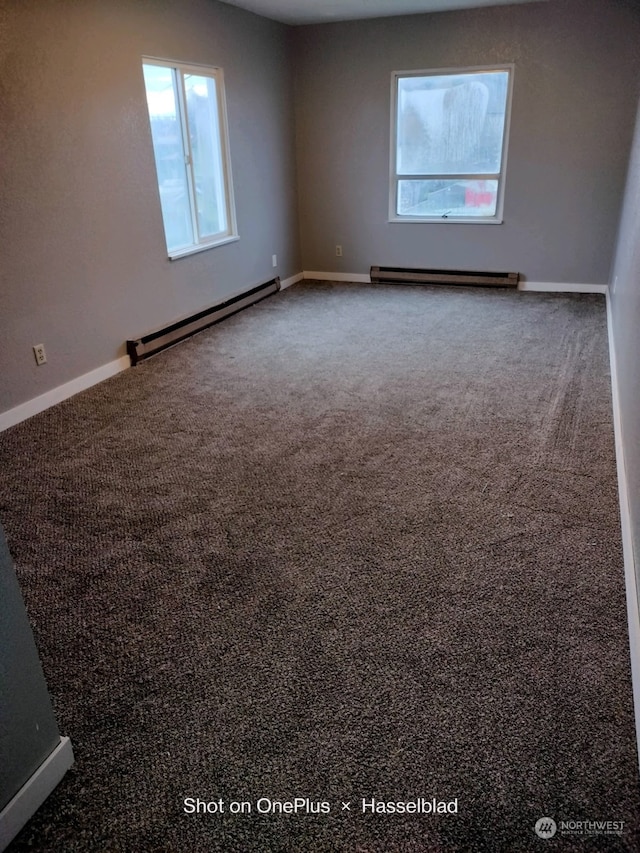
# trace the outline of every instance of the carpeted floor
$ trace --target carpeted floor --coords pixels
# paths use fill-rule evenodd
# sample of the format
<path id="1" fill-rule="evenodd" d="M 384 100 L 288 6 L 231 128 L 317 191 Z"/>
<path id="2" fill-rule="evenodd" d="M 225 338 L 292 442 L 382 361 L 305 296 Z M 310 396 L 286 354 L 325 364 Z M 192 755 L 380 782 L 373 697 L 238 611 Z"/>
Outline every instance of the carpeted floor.
<path id="1" fill-rule="evenodd" d="M 214 328 L 0 435 L 0 517 L 12 550 L 62 733 L 71 736 L 77 764 L 9 849 L 51 851 L 206 853 L 335 852 L 366 853 L 640 850 L 640 796 L 631 691 L 603 297 L 469 289 L 306 283 L 270 298 Z M 457 814 L 362 814 L 362 800 L 375 801 L 457 801 Z M 329 814 L 261 814 L 271 803 L 300 797 L 329 804 Z M 621 835 L 587 835 L 584 823 L 560 831 L 561 821 L 624 821 Z M 224 813 L 186 814 L 184 799 L 223 800 Z M 533 827 L 542 816 L 554 818 L 560 828 L 552 840 L 539 839 Z M 251 814 L 230 814 L 231 802 L 249 802 Z"/>

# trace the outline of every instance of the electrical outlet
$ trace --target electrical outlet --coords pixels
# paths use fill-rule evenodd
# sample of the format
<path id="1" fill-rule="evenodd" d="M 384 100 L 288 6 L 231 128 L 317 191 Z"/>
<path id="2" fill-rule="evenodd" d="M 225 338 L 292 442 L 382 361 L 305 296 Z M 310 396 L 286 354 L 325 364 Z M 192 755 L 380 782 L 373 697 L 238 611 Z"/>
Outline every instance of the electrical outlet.
<path id="1" fill-rule="evenodd" d="M 39 366 L 45 364 L 47 361 L 44 345 L 43 344 L 33 345 L 33 350 L 37 365 Z"/>
<path id="2" fill-rule="evenodd" d="M 272 256 L 272 265 L 274 268 L 277 267 L 277 256 L 278 255 L 274 254 Z"/>
<path id="3" fill-rule="evenodd" d="M 343 256 L 343 252 L 342 245 L 337 244 L 336 247 L 336 255 L 337 257 L 341 257 Z"/>

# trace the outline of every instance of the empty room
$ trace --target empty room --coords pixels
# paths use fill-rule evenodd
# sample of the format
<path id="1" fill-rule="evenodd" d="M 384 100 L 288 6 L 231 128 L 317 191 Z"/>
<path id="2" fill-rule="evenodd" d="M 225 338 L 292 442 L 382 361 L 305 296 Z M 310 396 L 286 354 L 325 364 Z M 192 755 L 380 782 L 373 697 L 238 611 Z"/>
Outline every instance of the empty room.
<path id="1" fill-rule="evenodd" d="M 640 4 L 626 0 L 0 0 L 0 837 L 0 850 L 190 853 L 527 853 L 531 851 L 640 851 L 640 641 L 638 583 L 640 531 Z"/>

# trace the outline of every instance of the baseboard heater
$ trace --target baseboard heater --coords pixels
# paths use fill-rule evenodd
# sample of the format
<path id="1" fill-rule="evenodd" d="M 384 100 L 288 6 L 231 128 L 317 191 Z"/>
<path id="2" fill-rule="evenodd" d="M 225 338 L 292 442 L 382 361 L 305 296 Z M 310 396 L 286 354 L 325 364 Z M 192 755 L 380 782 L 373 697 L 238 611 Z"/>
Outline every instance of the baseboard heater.
<path id="1" fill-rule="evenodd" d="M 138 339 L 127 340 L 126 347 L 133 367 L 142 360 L 174 344 L 267 297 L 280 290 L 280 278 L 277 277 L 233 298 L 189 316 L 174 321 L 166 326 L 150 331 Z"/>
<path id="2" fill-rule="evenodd" d="M 424 269 L 372 266 L 370 272 L 371 281 L 377 283 L 417 284 L 435 284 L 502 287 L 518 287 L 519 273 L 489 272 L 478 272 L 451 270 Z"/>

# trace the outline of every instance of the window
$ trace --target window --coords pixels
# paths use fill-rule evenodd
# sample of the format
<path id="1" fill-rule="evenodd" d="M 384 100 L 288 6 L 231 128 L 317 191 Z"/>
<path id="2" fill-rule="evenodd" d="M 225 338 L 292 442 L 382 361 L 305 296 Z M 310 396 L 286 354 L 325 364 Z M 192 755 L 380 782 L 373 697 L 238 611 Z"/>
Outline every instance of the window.
<path id="1" fill-rule="evenodd" d="M 390 213 L 391 221 L 414 221 L 501 222 L 512 77 L 513 67 L 506 67 L 445 72 L 437 71 L 399 72 L 393 74 Z"/>
<path id="2" fill-rule="evenodd" d="M 171 259 L 237 239 L 228 146 L 222 69 L 183 65 L 145 58 L 142 63 L 167 249 Z"/>

